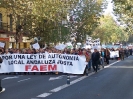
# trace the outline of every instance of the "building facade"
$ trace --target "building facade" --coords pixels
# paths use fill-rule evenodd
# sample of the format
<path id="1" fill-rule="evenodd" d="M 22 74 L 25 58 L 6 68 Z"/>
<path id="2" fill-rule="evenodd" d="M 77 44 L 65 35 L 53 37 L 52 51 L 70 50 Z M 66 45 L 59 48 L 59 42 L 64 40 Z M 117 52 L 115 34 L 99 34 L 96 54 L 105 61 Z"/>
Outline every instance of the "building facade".
<path id="1" fill-rule="evenodd" d="M 13 24 L 13 18 L 11 13 L 5 9 L 4 8 L 0 8 L 0 42 L 1 42 L 5 43 L 5 47 L 6 49 L 9 48 L 17 48 L 16 45 L 16 26 L 17 25 Z M 23 32 L 19 38 L 18 42 L 19 46 L 19 48 L 30 48 L 31 39 L 30 41 L 28 38 L 29 37 L 23 36 Z"/>

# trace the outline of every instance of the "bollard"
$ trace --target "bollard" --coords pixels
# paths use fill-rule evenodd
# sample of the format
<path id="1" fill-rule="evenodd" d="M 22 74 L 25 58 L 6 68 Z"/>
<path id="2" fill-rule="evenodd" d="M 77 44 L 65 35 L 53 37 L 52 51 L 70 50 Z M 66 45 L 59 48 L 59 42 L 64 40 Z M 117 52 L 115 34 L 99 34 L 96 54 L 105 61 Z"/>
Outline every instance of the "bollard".
<path id="1" fill-rule="evenodd" d="M 89 74 L 87 67 L 86 69 L 86 76 L 88 76 L 88 72 Z"/>
<path id="2" fill-rule="evenodd" d="M 71 75 L 67 74 L 67 84 L 70 84 L 70 76 Z"/>

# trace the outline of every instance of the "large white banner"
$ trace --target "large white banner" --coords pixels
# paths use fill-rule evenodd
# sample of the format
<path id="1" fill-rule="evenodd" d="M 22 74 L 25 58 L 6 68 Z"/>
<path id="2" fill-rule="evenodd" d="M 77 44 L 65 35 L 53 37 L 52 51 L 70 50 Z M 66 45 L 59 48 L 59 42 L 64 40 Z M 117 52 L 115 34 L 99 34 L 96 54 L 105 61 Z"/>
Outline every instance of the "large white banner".
<path id="1" fill-rule="evenodd" d="M 56 71 L 65 73 L 78 74 L 83 74 L 84 71 L 86 66 L 86 59 L 77 55 L 62 54 L 52 53 L 46 53 L 42 54 L 15 54 L 3 55 L 1 56 L 3 60 L 2 65 L 1 63 L 0 73 L 11 72 L 56 72 Z"/>

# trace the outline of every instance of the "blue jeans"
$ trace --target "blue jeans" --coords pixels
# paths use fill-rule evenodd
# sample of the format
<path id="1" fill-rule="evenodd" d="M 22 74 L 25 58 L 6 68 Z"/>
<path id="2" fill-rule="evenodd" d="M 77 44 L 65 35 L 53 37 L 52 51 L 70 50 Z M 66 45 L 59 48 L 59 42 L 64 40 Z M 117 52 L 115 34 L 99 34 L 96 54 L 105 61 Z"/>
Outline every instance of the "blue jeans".
<path id="1" fill-rule="evenodd" d="M 92 64 L 92 60 L 91 59 L 88 63 L 88 69 L 91 68 Z"/>
<path id="2" fill-rule="evenodd" d="M 104 63 L 104 57 L 101 57 L 100 61 L 101 59 L 101 64 L 103 67 Z"/>

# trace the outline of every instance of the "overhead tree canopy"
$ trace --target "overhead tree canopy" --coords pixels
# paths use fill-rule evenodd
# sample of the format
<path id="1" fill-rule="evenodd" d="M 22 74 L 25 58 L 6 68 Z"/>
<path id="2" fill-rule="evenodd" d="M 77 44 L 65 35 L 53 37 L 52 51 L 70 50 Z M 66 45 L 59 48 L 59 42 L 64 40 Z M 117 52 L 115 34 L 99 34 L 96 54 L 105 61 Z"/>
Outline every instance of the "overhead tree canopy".
<path id="1" fill-rule="evenodd" d="M 75 41 L 77 42 L 81 42 L 81 41 L 85 40 L 86 35 L 91 35 L 92 33 L 99 24 L 100 26 L 99 21 L 100 18 L 103 14 L 103 10 L 106 8 L 107 4 L 105 1 L 106 0 L 81 0 L 76 7 L 72 12 L 70 15 L 72 18 L 73 19 L 69 22 L 72 30 L 71 32 L 71 36 L 75 37 Z"/>
<path id="2" fill-rule="evenodd" d="M 133 30 L 133 0 L 113 0 L 114 6 L 114 12 L 117 17 L 118 21 L 122 24 L 120 25 L 124 25 L 125 27 L 125 31 L 129 33 L 129 35 L 132 34 Z"/>
<path id="3" fill-rule="evenodd" d="M 82 41 L 85 37 L 86 34 L 91 34 L 94 29 L 99 25 L 99 20 L 102 15 L 103 10 L 106 6 L 106 2 L 103 2 L 106 0 L 1 0 L 0 3 L 0 7 L 3 8 L 7 9 L 7 13 L 11 13 L 12 16 L 14 20 L 13 19 L 13 24 L 17 26 L 17 27 L 21 25 L 21 26 L 23 29 L 23 33 L 32 38 L 33 37 L 41 37 L 43 41 L 49 42 L 53 42 L 66 41 L 70 39 L 75 32 L 76 41 Z M 62 22 L 66 21 L 65 24 Z M 69 19 L 68 17 L 69 15 Z"/>
<path id="4" fill-rule="evenodd" d="M 101 25 L 97 28 L 96 29 L 93 33 L 92 36 L 96 38 L 100 38 L 101 42 L 104 43 L 110 43 L 114 42 L 115 43 L 125 41 L 129 40 L 128 39 L 128 34 L 124 31 L 122 27 L 118 26 L 116 22 L 114 20 L 111 15 L 106 15 L 103 19 L 102 17 L 100 21 Z"/>

